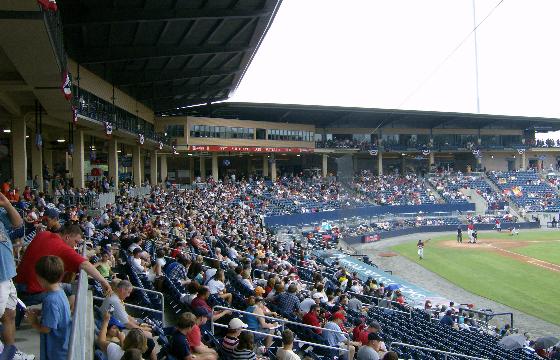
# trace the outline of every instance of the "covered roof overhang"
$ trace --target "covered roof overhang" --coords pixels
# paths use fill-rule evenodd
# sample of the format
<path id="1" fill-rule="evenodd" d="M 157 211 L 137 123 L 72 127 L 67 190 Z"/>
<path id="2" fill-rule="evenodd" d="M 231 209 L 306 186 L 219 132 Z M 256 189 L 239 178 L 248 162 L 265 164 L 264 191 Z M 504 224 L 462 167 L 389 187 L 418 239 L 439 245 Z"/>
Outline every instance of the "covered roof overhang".
<path id="1" fill-rule="evenodd" d="M 63 19 L 66 48 L 69 56 L 85 67 L 159 113 L 196 104 L 204 104 L 227 99 L 239 84 L 269 28 L 282 0 L 226 0 L 216 1 L 200 0 L 188 1 L 166 0 L 130 0 L 124 1 L 102 0 L 63 0 L 58 2 Z"/>

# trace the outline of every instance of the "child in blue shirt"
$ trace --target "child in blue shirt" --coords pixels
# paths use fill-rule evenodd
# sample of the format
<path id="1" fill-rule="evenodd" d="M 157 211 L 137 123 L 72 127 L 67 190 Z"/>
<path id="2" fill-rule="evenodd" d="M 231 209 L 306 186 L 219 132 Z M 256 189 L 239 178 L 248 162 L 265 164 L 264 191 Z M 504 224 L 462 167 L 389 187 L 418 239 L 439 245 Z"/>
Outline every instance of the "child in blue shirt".
<path id="1" fill-rule="evenodd" d="M 39 312 L 37 310 L 28 312 L 28 317 L 33 327 L 40 332 L 40 360 L 58 360 L 67 358 L 71 329 L 71 315 L 68 300 L 59 283 L 64 273 L 64 265 L 62 260 L 56 256 L 43 256 L 36 264 L 35 268 L 38 280 L 41 285 L 47 292 L 42 303 L 41 320 L 38 319 Z"/>

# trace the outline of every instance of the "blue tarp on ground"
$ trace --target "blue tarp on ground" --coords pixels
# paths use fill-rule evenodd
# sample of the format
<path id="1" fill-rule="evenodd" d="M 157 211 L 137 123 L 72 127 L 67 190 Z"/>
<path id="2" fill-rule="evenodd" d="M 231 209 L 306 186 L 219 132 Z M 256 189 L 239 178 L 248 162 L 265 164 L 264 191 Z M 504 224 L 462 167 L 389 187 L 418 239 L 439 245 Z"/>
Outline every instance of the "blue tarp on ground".
<path id="1" fill-rule="evenodd" d="M 331 211 L 312 213 L 288 215 L 270 216 L 266 217 L 265 221 L 268 226 L 288 226 L 314 223 L 318 223 L 325 220 L 336 220 L 354 217 L 365 217 L 378 216 L 386 214 L 420 213 L 454 212 L 458 211 L 463 212 L 475 210 L 475 205 L 471 203 L 465 204 L 452 204 L 408 205 L 386 206 L 372 206 L 357 208 L 342 209 Z"/>
<path id="2" fill-rule="evenodd" d="M 433 292 L 412 284 L 397 276 L 391 275 L 380 269 L 367 264 L 351 256 L 332 250 L 318 250 L 314 253 L 319 257 L 324 259 L 327 263 L 332 264 L 338 260 L 349 272 L 356 272 L 361 280 L 365 281 L 370 277 L 374 279 L 379 283 L 381 282 L 387 285 L 396 283 L 401 285 L 400 290 L 406 298 L 407 302 L 416 307 L 423 307 L 425 300 L 430 299 L 434 305 L 448 303 L 448 300 Z"/>

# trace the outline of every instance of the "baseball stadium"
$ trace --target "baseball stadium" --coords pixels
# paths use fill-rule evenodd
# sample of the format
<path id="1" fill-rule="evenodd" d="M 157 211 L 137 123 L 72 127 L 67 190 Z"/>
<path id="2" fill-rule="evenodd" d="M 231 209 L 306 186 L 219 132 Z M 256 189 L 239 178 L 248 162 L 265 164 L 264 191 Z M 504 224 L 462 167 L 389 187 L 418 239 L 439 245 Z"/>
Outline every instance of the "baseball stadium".
<path id="1" fill-rule="evenodd" d="M 344 101 L 313 105 L 303 99 L 294 103 L 242 101 L 233 93 L 253 80 L 259 57 L 292 20 L 287 9 L 297 0 L 8 0 L 0 1 L 0 245 L 0 360 L 97 360 L 332 359 L 523 360 L 560 359 L 560 139 L 559 117 L 487 114 L 480 111 L 476 57 L 477 111 L 455 111 L 406 109 L 346 105 Z M 508 4 L 502 0 L 474 19 L 467 38 L 475 42 L 479 26 L 492 21 Z M 263 73 L 258 93 L 266 93 L 276 85 Z M 431 75 L 463 48 L 463 39 Z M 315 24 L 314 14 L 305 14 L 305 23 Z M 284 61 L 278 60 L 273 71 L 281 72 Z M 305 61 L 305 56 L 294 51 L 290 56 Z"/>

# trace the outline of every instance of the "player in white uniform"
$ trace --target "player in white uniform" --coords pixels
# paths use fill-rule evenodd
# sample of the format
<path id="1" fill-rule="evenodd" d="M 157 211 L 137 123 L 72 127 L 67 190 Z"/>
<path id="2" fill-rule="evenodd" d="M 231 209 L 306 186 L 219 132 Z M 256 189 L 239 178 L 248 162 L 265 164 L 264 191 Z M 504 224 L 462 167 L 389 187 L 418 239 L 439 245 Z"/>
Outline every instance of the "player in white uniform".
<path id="1" fill-rule="evenodd" d="M 424 249 L 424 242 L 421 241 L 423 240 L 418 240 L 417 247 L 418 249 L 418 253 L 419 259 L 423 259 L 424 255 L 423 253 Z"/>

